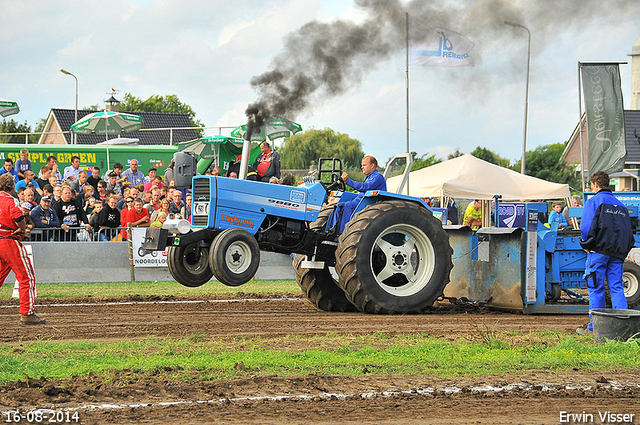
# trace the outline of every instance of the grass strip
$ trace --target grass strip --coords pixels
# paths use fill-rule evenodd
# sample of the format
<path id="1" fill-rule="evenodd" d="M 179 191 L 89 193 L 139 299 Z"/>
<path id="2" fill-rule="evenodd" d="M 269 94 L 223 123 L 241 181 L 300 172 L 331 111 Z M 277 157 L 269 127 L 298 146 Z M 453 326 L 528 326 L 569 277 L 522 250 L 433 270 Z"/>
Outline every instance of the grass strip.
<path id="1" fill-rule="evenodd" d="M 0 384 L 24 379 L 26 373 L 30 378 L 66 379 L 91 373 L 107 377 L 116 370 L 132 370 L 143 373 L 148 372 L 152 379 L 167 379 L 167 374 L 174 380 L 215 380 L 246 375 L 277 374 L 283 376 L 313 374 L 356 376 L 372 373 L 379 374 L 413 374 L 445 377 L 470 376 L 538 370 L 564 371 L 576 368 L 596 370 L 638 369 L 640 345 L 637 339 L 627 343 L 613 342 L 598 345 L 591 338 L 545 332 L 537 334 L 497 334 L 493 343 L 476 342 L 461 338 L 452 340 L 424 335 L 333 335 L 302 337 L 296 336 L 274 339 L 250 338 L 211 339 L 201 334 L 179 339 L 149 337 L 143 340 L 127 340 L 115 342 L 88 341 L 70 342 L 39 341 L 12 346 L 0 346 Z M 531 344 L 521 342 L 527 338 L 536 340 Z"/>
<path id="2" fill-rule="evenodd" d="M 113 297 L 133 295 L 154 295 L 158 296 L 169 295 L 222 294 L 247 293 L 293 293 L 300 294 L 301 290 L 294 280 L 266 281 L 260 280 L 255 280 L 238 287 L 229 287 L 215 281 L 210 282 L 199 287 L 192 288 L 186 287 L 174 281 L 150 282 L 152 281 L 105 283 L 85 283 L 73 284 L 65 283 L 49 284 L 37 283 L 37 294 L 39 298 L 48 297 L 54 298 L 75 297 Z M 13 285 L 5 285 L 8 289 L 0 292 L 0 298 L 11 298 Z"/>

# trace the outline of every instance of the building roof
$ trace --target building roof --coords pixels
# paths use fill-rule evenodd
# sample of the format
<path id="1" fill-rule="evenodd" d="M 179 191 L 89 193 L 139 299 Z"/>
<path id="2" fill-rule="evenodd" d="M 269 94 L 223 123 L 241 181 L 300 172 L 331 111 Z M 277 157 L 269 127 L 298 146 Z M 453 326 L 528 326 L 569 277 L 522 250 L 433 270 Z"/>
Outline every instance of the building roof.
<path id="1" fill-rule="evenodd" d="M 142 131 L 123 133 L 122 137 L 139 139 L 139 145 L 154 145 L 163 144 L 167 145 L 197 139 L 198 135 L 193 128 L 188 114 L 176 113 L 136 112 L 125 112 L 130 114 L 142 116 L 143 120 L 143 130 L 148 129 L 174 128 L 174 130 Z M 69 132 L 64 134 L 64 138 L 67 144 L 72 144 L 73 134 L 68 131 L 75 120 L 75 109 L 52 109 L 45 126 L 45 131 L 58 131 Z M 77 134 L 77 144 L 96 144 L 105 141 L 105 136 L 94 134 L 87 135 Z M 89 110 L 78 110 L 78 120 L 87 115 L 99 111 Z M 175 128 L 183 128 L 182 130 L 175 130 Z M 112 138 L 116 136 L 108 136 Z"/>
<path id="2" fill-rule="evenodd" d="M 637 168 L 640 164 L 640 110 L 624 110 L 625 124 L 625 142 L 627 153 L 627 159 L 625 164 L 625 168 Z M 579 126 L 577 125 L 572 134 L 566 146 L 561 159 L 566 162 L 571 162 L 575 163 L 575 159 L 579 157 L 579 146 L 580 142 L 579 133 Z M 588 169 L 588 141 L 583 132 L 584 153 L 585 159 L 585 170 Z M 583 114 L 582 125 L 584 128 L 585 120 Z M 575 155 L 568 155 L 571 151 Z M 633 164 L 635 167 L 628 167 Z"/>

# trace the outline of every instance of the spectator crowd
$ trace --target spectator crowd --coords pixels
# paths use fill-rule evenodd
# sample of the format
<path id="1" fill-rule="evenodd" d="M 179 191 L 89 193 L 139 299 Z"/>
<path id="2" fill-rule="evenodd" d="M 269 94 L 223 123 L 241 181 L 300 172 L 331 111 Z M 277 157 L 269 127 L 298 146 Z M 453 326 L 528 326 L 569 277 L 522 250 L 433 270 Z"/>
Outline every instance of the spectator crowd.
<path id="1" fill-rule="evenodd" d="M 20 159 L 13 163 L 12 159 L 5 159 L 0 175 L 8 173 L 12 175 L 16 183 L 13 195 L 18 201 L 27 221 L 31 240 L 44 241 L 81 241 L 92 240 L 106 241 L 122 239 L 126 240 L 128 228 L 139 227 L 160 226 L 168 218 L 191 218 L 191 193 L 174 188 L 174 181 L 158 176 L 156 168 L 149 168 L 147 176 L 142 172 L 136 159 L 130 160 L 128 170 L 120 163 L 116 163 L 102 174 L 99 167 L 93 166 L 86 170 L 80 168 L 80 157 L 72 156 L 70 164 L 61 171 L 54 155 L 48 156 L 46 165 L 34 171 L 27 149 L 21 149 Z"/>

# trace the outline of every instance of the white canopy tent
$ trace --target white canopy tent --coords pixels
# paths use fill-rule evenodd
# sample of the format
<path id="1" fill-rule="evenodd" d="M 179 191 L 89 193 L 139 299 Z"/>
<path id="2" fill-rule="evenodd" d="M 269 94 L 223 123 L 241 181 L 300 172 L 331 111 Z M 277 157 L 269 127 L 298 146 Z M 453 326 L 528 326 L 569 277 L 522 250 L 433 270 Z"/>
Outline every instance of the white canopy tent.
<path id="1" fill-rule="evenodd" d="M 501 195 L 503 200 L 564 199 L 570 197 L 569 185 L 548 182 L 534 177 L 523 175 L 514 171 L 492 164 L 468 154 L 463 156 L 409 173 L 409 181 L 410 195 L 417 197 L 436 197 L 478 199 L 490 200 L 496 195 Z M 395 192 L 403 176 L 396 176 L 387 180 L 387 191 Z"/>

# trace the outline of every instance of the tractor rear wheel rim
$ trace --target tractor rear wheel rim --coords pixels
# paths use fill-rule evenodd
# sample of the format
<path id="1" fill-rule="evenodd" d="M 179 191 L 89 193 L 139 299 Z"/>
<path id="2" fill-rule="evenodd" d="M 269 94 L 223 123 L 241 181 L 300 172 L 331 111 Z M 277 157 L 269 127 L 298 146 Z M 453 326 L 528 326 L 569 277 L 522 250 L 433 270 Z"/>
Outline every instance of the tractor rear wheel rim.
<path id="1" fill-rule="evenodd" d="M 639 284 L 637 277 L 632 273 L 628 272 L 624 272 L 622 280 L 623 283 L 625 296 L 629 297 L 630 296 L 637 293 Z"/>
<path id="2" fill-rule="evenodd" d="M 412 296 L 426 287 L 435 269 L 435 253 L 432 243 L 422 230 L 412 225 L 406 224 L 397 224 L 388 228 L 378 236 L 374 243 L 370 258 L 370 264 L 375 278 L 379 286 L 388 293 L 397 296 Z"/>

